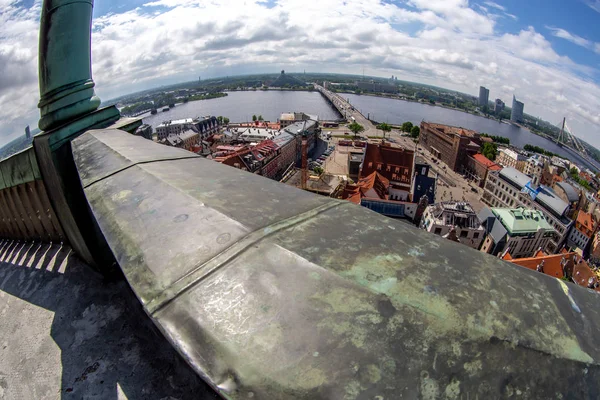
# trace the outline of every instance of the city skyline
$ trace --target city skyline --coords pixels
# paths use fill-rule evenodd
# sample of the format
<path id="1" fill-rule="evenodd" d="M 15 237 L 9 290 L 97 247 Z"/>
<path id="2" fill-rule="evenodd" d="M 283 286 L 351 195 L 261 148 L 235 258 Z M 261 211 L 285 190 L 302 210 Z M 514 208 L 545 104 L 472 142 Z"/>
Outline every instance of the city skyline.
<path id="1" fill-rule="evenodd" d="M 151 2 L 134 0 L 121 3 L 100 1 L 95 4 L 92 39 L 93 69 L 98 93 L 104 100 L 151 87 L 202 78 L 250 73 L 272 72 L 274 66 L 288 70 L 359 74 L 364 70 L 370 75 L 383 77 L 394 75 L 399 79 L 425 83 L 476 95 L 480 85 L 489 88 L 491 97 L 509 101 L 513 95 L 526 104 L 526 112 L 554 123 L 557 115 L 566 116 L 577 136 L 600 148 L 600 138 L 596 133 L 600 124 L 600 91 L 598 67 L 600 63 L 600 28 L 591 22 L 600 17 L 598 3 L 593 1 L 547 2 L 534 1 L 523 4 L 513 1 L 433 1 L 413 0 L 396 4 L 371 0 L 348 3 L 332 0 L 309 5 L 295 0 L 220 2 L 200 5 L 184 0 L 162 0 Z M 0 146 L 22 134 L 24 127 L 38 120 L 37 57 L 37 37 L 41 4 L 37 1 L 27 3 L 4 0 L 0 17 L 0 62 L 5 72 L 0 81 L 0 118 L 4 123 L 0 135 Z M 294 47 L 293 53 L 282 50 Z M 564 19 L 566 12 L 574 18 Z"/>

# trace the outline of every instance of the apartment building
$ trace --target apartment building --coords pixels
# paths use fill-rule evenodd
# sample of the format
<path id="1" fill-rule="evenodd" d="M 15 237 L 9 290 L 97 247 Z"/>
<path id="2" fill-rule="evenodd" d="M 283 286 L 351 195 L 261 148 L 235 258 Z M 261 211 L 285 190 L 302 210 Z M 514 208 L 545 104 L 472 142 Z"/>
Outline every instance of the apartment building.
<path id="1" fill-rule="evenodd" d="M 535 252 L 548 246 L 554 234 L 554 229 L 548 222 L 541 211 L 522 208 L 485 208 L 480 212 L 479 217 L 485 230 L 486 236 L 481 247 L 481 251 L 494 255 L 500 255 L 509 251 L 513 258 L 522 258 L 531 257 Z"/>
<path id="2" fill-rule="evenodd" d="M 482 201 L 491 207 L 516 208 L 520 207 L 541 211 L 556 233 L 544 250 L 549 254 L 556 253 L 565 242 L 573 223 L 567 216 L 569 209 L 569 204 L 562 200 L 551 188 L 542 185 L 535 187 L 532 183 L 532 178 L 513 168 L 505 168 L 500 171 L 494 171 L 489 173 L 484 189 Z"/>
<path id="3" fill-rule="evenodd" d="M 467 202 L 447 201 L 428 206 L 423 214 L 420 224 L 420 228 L 437 235 L 444 236 L 450 233 L 450 230 L 454 228 L 459 242 L 475 249 L 478 249 L 485 235 L 485 231 L 477 215 L 471 205 Z"/>
<path id="4" fill-rule="evenodd" d="M 495 161 L 498 164 L 504 167 L 511 167 L 523 172 L 525 167 L 526 160 L 525 156 L 513 150 L 507 148 L 505 149 L 500 149 Z"/>
<path id="5" fill-rule="evenodd" d="M 458 172 L 462 171 L 466 161 L 466 157 L 478 153 L 480 148 L 481 142 L 479 133 L 471 130 L 446 125 L 423 122 L 421 124 L 421 132 L 419 138 L 419 144 L 425 148 L 436 157 L 447 165 L 451 169 Z"/>

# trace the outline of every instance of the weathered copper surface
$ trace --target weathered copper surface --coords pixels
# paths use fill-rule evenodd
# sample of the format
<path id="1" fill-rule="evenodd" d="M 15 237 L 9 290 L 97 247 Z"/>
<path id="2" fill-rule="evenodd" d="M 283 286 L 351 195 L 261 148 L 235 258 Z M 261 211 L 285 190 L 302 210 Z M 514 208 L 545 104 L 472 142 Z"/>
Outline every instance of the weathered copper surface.
<path id="1" fill-rule="evenodd" d="M 73 153 L 93 214 L 136 295 L 159 328 L 198 373 L 228 399 L 495 399 L 499 398 L 592 399 L 599 398 L 599 299 L 596 293 L 511 264 L 374 213 L 356 205 L 321 197 L 205 159 L 183 157 L 181 152 L 123 132 L 100 130 L 86 133 L 73 142 Z M 156 162 L 143 154 L 156 154 Z"/>

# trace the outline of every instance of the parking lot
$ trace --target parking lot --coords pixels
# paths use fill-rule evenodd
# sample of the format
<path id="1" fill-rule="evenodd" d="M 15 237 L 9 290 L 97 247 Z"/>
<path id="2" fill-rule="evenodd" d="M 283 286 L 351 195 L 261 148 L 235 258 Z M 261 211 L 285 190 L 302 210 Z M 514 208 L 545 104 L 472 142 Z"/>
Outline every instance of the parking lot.
<path id="1" fill-rule="evenodd" d="M 313 159 L 310 160 L 308 165 L 309 169 L 313 169 L 316 167 L 322 167 L 326 172 L 337 175 L 343 175 L 347 174 L 347 170 L 345 173 L 340 167 L 341 162 L 342 163 L 341 159 L 335 150 L 335 143 L 333 139 L 327 141 L 324 137 L 318 140 L 317 147 L 313 154 Z"/>

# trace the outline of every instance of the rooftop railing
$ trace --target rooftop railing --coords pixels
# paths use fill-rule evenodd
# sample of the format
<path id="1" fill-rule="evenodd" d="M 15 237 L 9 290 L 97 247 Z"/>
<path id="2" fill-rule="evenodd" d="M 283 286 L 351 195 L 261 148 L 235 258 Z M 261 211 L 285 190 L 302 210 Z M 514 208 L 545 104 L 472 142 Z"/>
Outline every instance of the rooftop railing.
<path id="1" fill-rule="evenodd" d="M 56 221 L 75 250 L 88 263 L 105 272 L 116 261 L 151 319 L 200 376 L 226 399 L 288 399 L 497 398 L 599 398 L 600 348 L 595 337 L 600 327 L 599 299 L 595 293 L 539 273 L 527 270 L 354 205 L 307 192 L 207 160 L 183 150 L 163 146 L 126 133 L 141 122 L 119 119 L 115 108 L 97 109 L 88 62 L 91 3 L 45 0 L 40 39 L 41 127 L 48 130 L 35 138 L 33 149 L 0 163 L 0 171 L 16 171 L 0 195 L 13 205 L 3 218 L 3 234 L 23 234 L 22 238 L 48 240 L 41 234 L 33 237 L 35 207 L 26 207 L 23 185 L 42 181 L 55 214 L 48 213 L 47 221 Z M 79 69 L 72 74 L 56 68 Z M 55 18 L 75 23 L 60 25 Z"/>

